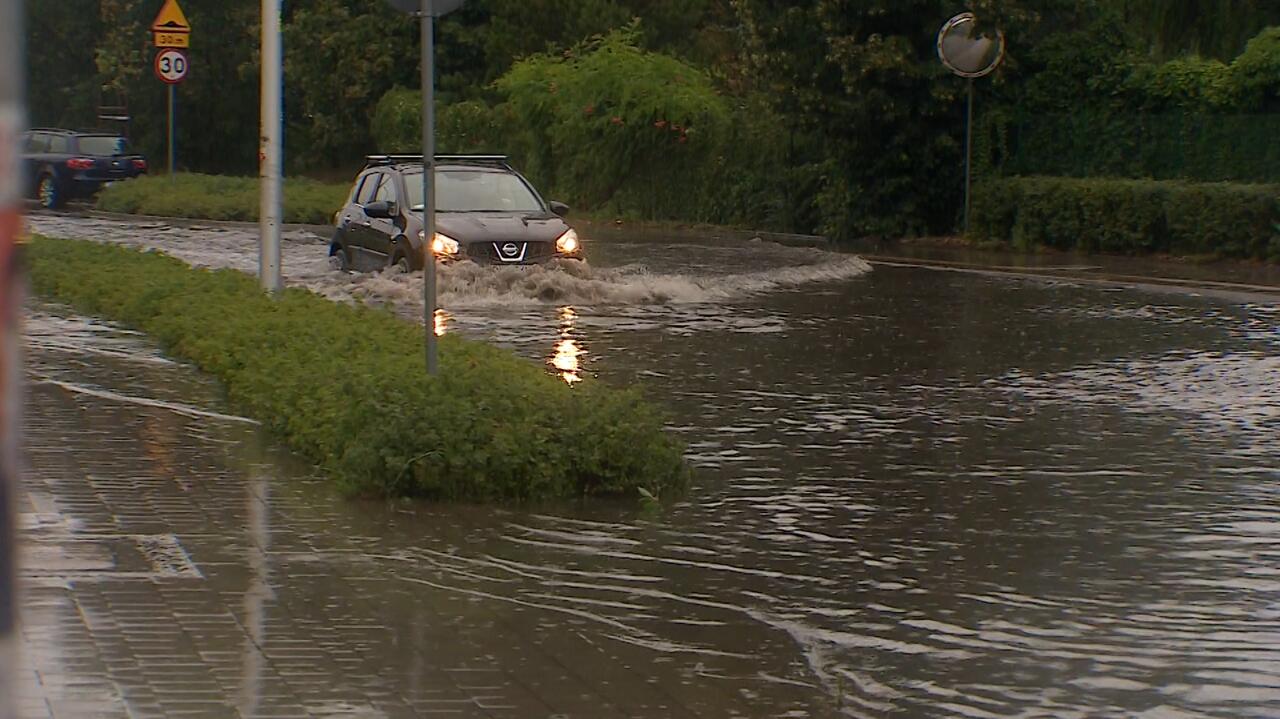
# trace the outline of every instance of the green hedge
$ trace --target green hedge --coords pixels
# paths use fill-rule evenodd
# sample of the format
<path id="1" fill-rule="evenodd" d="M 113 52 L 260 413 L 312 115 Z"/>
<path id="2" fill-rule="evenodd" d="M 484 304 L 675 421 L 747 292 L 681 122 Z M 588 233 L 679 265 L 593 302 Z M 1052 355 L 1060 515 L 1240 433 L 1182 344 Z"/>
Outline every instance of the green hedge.
<path id="1" fill-rule="evenodd" d="M 167 176 L 147 176 L 109 186 L 100 193 L 97 200 L 98 209 L 113 212 L 220 220 L 257 221 L 260 207 L 259 182 L 258 178 L 187 174 L 177 174 L 171 178 Z M 284 222 L 305 224 L 331 224 L 335 213 L 342 207 L 350 190 L 351 183 L 330 184 L 303 178 L 288 178 L 284 184 Z"/>
<path id="2" fill-rule="evenodd" d="M 263 423 L 353 492 L 365 495 L 410 496 L 469 501 L 521 500 L 592 495 L 660 495 L 681 485 L 687 475 L 680 445 L 665 432 L 659 414 L 633 390 L 623 391 L 589 380 L 571 388 L 539 366 L 498 348 L 452 336 L 440 338 L 441 375 L 426 378 L 422 330 L 382 310 L 333 303 L 302 289 L 289 289 L 273 300 L 260 292 L 253 277 L 235 271 L 194 269 L 169 256 L 82 241 L 36 238 L 29 249 L 31 275 L 36 292 L 148 332 L 174 355 L 187 359 L 224 382 L 232 404 Z"/>
<path id="3" fill-rule="evenodd" d="M 1273 140 L 1280 135 L 1280 114 L 1233 115 L 1175 112 L 1152 114 L 1104 109 L 1083 109 L 1070 114 L 1040 114 L 1016 120 L 992 111 L 975 127 L 977 166 L 1007 176 L 1048 176 L 1177 179 L 1204 182 L 1271 183 L 1280 181 L 1280 144 Z"/>
<path id="4" fill-rule="evenodd" d="M 1047 247 L 1081 251 L 1131 254 L 1146 253 L 1280 259 L 1280 186 L 1140 180 L 1029 177 L 984 180 L 974 188 L 972 235 L 1006 242 L 1020 248 Z"/>

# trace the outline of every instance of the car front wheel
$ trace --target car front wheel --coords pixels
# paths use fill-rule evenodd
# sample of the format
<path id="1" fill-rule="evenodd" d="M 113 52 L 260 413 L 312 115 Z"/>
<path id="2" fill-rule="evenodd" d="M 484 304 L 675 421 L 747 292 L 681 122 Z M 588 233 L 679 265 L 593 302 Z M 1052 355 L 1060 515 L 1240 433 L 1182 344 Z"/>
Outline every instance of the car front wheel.
<path id="1" fill-rule="evenodd" d="M 350 262 L 346 250 L 340 246 L 335 246 L 331 248 L 329 260 L 331 269 L 341 272 L 350 272 Z"/>

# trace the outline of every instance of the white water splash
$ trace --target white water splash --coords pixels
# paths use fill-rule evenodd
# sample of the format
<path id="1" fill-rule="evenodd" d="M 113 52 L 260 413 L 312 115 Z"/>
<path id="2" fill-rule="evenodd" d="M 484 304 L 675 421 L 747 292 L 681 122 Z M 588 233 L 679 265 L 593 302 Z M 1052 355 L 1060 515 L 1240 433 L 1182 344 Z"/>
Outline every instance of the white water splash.
<path id="1" fill-rule="evenodd" d="M 643 266 L 601 267 L 586 262 L 556 261 L 543 265 L 524 267 L 492 267 L 463 262 L 442 266 L 439 277 L 439 298 L 448 307 L 508 307 L 551 305 L 653 305 L 717 303 L 794 286 L 851 279 L 871 271 L 870 265 L 858 257 L 755 241 L 740 247 L 739 265 L 768 268 L 746 272 L 690 273 L 654 272 Z M 40 215 L 29 218 L 33 231 L 54 236 L 108 242 L 162 251 L 195 266 L 232 268 L 254 274 L 257 269 L 257 236 L 252 230 L 229 227 L 174 227 L 157 223 L 135 223 L 63 216 Z M 340 273 L 330 269 L 325 238 L 310 232 L 296 231 L 285 234 L 282 251 L 284 273 L 287 284 L 304 287 L 337 301 L 369 301 L 421 306 L 422 277 L 389 273 Z"/>

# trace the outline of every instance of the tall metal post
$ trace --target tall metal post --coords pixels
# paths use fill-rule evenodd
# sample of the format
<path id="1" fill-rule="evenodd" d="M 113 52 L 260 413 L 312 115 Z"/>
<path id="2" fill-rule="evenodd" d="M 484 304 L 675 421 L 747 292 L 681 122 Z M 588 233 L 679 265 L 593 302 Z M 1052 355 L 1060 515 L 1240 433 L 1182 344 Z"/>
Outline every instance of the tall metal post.
<path id="1" fill-rule="evenodd" d="M 174 181 L 175 165 L 175 125 L 176 127 L 175 116 L 176 86 L 169 83 L 168 88 L 167 145 L 167 170 L 170 183 Z"/>
<path id="2" fill-rule="evenodd" d="M 426 362 L 428 374 L 434 377 L 438 372 L 438 357 L 434 318 L 436 313 L 437 295 L 436 257 L 432 249 L 436 226 L 435 209 L 436 201 L 434 168 L 435 140 L 434 85 L 434 33 L 433 0 L 421 0 L 421 79 L 423 102 L 423 131 L 422 135 L 424 168 L 423 201 L 424 212 L 423 216 L 424 236 L 423 246 L 424 298 L 424 325 L 426 341 Z"/>
<path id="3" fill-rule="evenodd" d="M 20 232 L 22 199 L 19 154 L 19 134 L 25 122 L 21 68 L 23 55 L 22 2 L 0 2 L 0 174 L 0 245 L 0 719 L 17 719 L 16 679 L 18 672 L 18 600 L 16 569 L 16 496 L 18 476 L 18 437 L 20 422 L 19 382 L 20 378 L 18 321 L 22 298 L 22 281 L 19 273 L 18 242 Z"/>
<path id="4" fill-rule="evenodd" d="M 975 87 L 974 89 L 974 80 L 970 77 L 968 84 L 967 118 L 966 127 L 965 162 L 964 232 L 968 234 L 970 227 L 972 168 L 973 115 Z"/>
<path id="5" fill-rule="evenodd" d="M 269 293 L 277 293 L 282 289 L 281 266 L 282 146 L 283 122 L 282 113 L 282 77 L 281 0 L 262 0 L 260 180 L 260 252 L 259 275 L 262 288 Z"/>

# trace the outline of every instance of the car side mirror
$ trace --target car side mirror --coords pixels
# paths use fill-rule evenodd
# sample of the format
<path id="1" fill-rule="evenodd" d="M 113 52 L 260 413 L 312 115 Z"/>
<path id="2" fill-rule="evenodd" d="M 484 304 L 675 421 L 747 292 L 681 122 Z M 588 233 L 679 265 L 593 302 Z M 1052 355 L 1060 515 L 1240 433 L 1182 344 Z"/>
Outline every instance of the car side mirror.
<path id="1" fill-rule="evenodd" d="M 377 201 L 364 206 L 364 211 L 365 215 L 371 218 L 392 218 L 398 215 L 398 207 L 394 201 Z"/>
<path id="2" fill-rule="evenodd" d="M 567 216 L 570 210 L 570 207 L 564 203 L 556 201 L 549 201 L 549 207 L 553 213 L 561 217 Z"/>

